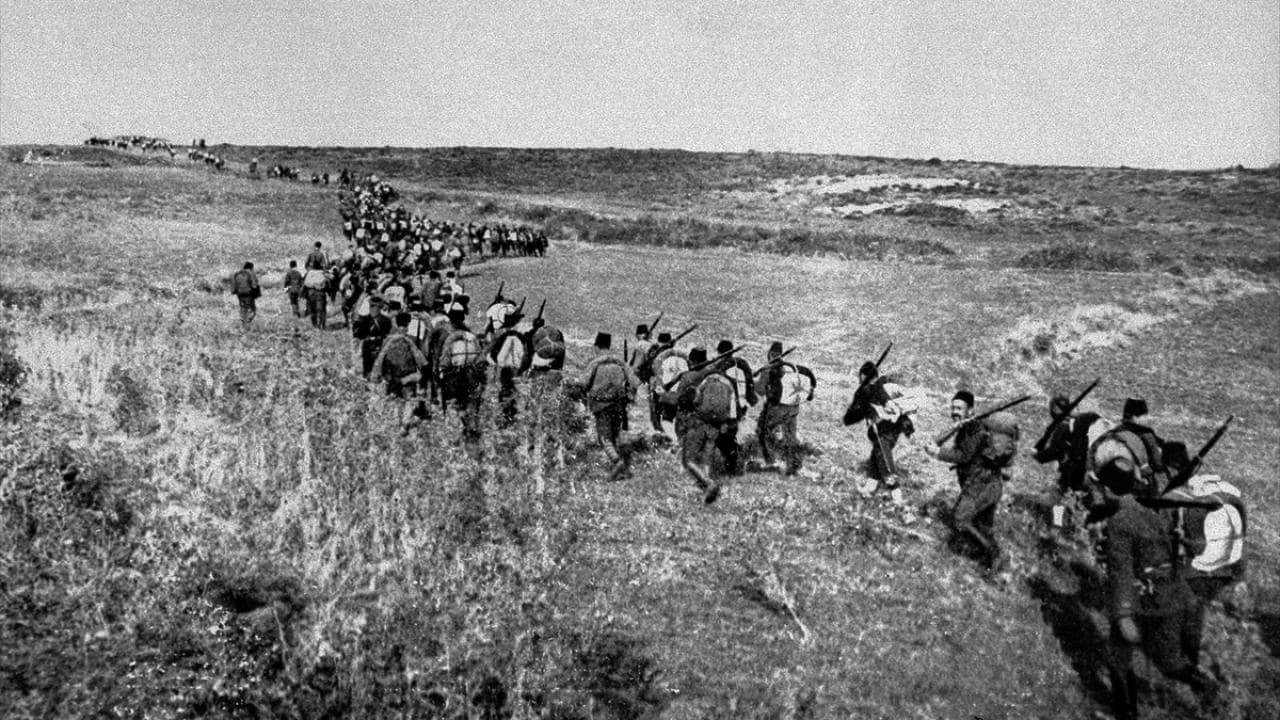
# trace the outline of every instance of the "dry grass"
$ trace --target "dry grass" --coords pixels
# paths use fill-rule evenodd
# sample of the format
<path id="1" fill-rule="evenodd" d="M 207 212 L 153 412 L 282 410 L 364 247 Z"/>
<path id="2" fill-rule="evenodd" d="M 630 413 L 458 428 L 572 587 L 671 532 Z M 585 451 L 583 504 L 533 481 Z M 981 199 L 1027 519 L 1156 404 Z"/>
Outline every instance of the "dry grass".
<path id="1" fill-rule="evenodd" d="M 917 420 L 921 437 L 943 427 L 945 400 L 961 384 L 990 401 L 1024 389 L 1046 394 L 1104 375 L 1096 400 L 1110 410 L 1131 393 L 1153 398 L 1159 425 L 1173 438 L 1201 439 L 1225 411 L 1242 416 L 1212 460 L 1253 498 L 1256 555 L 1249 580 L 1255 607 L 1238 615 L 1213 610 L 1208 644 L 1232 680 L 1236 716 L 1268 717 L 1278 706 L 1275 608 L 1280 586 L 1275 488 L 1268 482 L 1276 457 L 1280 295 L 1272 285 L 1227 274 L 1192 281 L 1169 276 L 1062 273 L 789 257 L 725 250 L 560 244 L 554 258 L 498 260 L 468 279 L 473 296 L 485 297 L 501 280 L 531 298 L 550 297 L 547 313 L 580 346 L 599 328 L 621 334 L 662 308 L 672 328 L 698 322 L 698 343 L 745 339 L 753 363 L 772 339 L 786 340 L 819 375 L 818 399 L 800 417 L 812 478 L 753 473 L 730 483 L 720 503 L 705 508 L 673 457 L 657 449 L 638 456 L 633 481 L 608 485 L 581 415 L 548 414 L 531 427 L 501 431 L 486 409 L 487 438 L 473 458 L 458 445 L 456 421 L 430 422 L 413 445 L 397 438 L 397 412 L 354 376 L 350 342 L 344 332 L 312 333 L 287 314 L 283 296 L 267 294 L 255 329 L 239 331 L 232 297 L 199 289 L 248 258 L 270 270 L 332 231 L 330 196 L 305 187 L 158 169 L 47 168 L 39 178 L 5 167 L 0 232 L 15 259 L 0 277 L 19 356 L 30 366 L 19 417 L 3 424 L 1 616 L 8 642 L 1 652 L 3 702 L 13 717 L 93 715 L 321 717 L 473 712 L 499 703 L 515 717 L 1076 717 L 1097 702 L 1096 686 L 1062 628 L 1079 588 L 1064 559 L 1085 546 L 1048 550 L 1035 509 L 1050 473 L 1021 460 L 1000 527 L 1015 564 L 1008 585 L 990 585 L 945 546 L 945 518 L 955 481 L 909 442 L 898 455 L 909 475 L 904 505 L 858 492 L 865 439 L 835 422 L 853 388 L 848 371 L 893 339 L 889 371 L 928 390 L 932 403 Z M 1188 717 L 1195 704 L 1178 689 L 1157 681 L 1150 717 Z M 1039 337 L 1055 326 L 1048 362 L 1037 352 Z M 1028 431 L 1043 422 L 1038 406 L 1019 415 Z M 1108 331 L 1123 334 L 1125 345 L 1093 342 Z M 122 176 L 147 189 L 135 198 Z"/>

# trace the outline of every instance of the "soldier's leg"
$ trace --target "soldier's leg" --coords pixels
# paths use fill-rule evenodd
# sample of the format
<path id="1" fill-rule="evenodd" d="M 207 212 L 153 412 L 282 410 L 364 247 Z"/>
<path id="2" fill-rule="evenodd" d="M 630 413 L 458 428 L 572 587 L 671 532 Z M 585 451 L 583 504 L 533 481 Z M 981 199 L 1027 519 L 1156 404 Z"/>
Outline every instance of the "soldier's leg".
<path id="1" fill-rule="evenodd" d="M 991 562 L 998 556 L 998 547 L 994 544 L 994 540 L 979 528 L 979 516 L 989 509 L 993 509 L 1001 496 L 998 486 L 993 490 L 991 482 L 971 482 L 962 489 L 953 513 L 954 531 L 971 540 L 980 548 L 984 561 Z"/>
<path id="2" fill-rule="evenodd" d="M 1156 667 L 1167 676 L 1185 683 L 1199 695 L 1215 695 L 1218 689 L 1216 681 L 1192 662 L 1184 651 L 1184 637 L 1188 624 L 1193 623 L 1190 603 L 1186 604 L 1167 615 L 1138 617 L 1143 640 L 1143 649 Z"/>
<path id="3" fill-rule="evenodd" d="M 878 480 L 885 480 L 890 474 L 890 470 L 887 464 L 887 460 L 883 451 L 879 436 L 874 427 L 869 427 L 867 434 L 871 449 L 868 465 L 869 474 L 874 478 Z"/>
<path id="4" fill-rule="evenodd" d="M 664 432 L 661 409 L 656 392 L 651 388 L 648 395 L 649 401 L 648 407 L 651 425 L 654 431 L 660 433 Z"/>
<path id="5" fill-rule="evenodd" d="M 704 462 L 704 455 L 713 441 L 712 429 L 697 419 L 691 419 L 684 423 L 680 437 L 680 454 L 681 464 L 694 479 L 696 486 L 704 492 L 704 502 L 708 504 L 715 502 L 720 493 L 719 485 L 712 476 L 709 468 Z"/>
<path id="6" fill-rule="evenodd" d="M 773 430 L 770 417 L 772 408 L 767 406 L 762 409 L 760 414 L 757 419 L 756 430 L 757 443 L 761 452 L 762 459 L 765 465 L 772 465 L 773 461 L 773 457 L 772 450 L 770 446 L 772 440 Z"/>
<path id="7" fill-rule="evenodd" d="M 786 474 L 791 475 L 798 473 L 802 465 L 801 449 L 797 434 L 797 414 L 789 414 L 780 425 L 782 436 L 782 446 L 786 463 Z"/>
<path id="8" fill-rule="evenodd" d="M 1137 720 L 1137 679 L 1133 667 L 1133 656 L 1135 647 L 1127 642 L 1113 626 L 1108 646 L 1108 667 L 1111 687 L 1110 700 L 1111 711 L 1116 720 Z"/>
<path id="9" fill-rule="evenodd" d="M 737 420 L 723 423 L 716 438 L 715 445 L 723 461 L 724 472 L 728 475 L 737 475 L 741 473 L 740 463 L 740 448 L 737 438 L 739 424 Z"/>

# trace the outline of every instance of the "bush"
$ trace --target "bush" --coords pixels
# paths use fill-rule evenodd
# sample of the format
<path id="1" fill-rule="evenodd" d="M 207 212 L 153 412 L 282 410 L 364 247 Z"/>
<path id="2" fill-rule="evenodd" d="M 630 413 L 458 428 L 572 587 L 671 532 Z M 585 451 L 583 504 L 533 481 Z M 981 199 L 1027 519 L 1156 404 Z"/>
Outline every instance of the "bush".
<path id="1" fill-rule="evenodd" d="M 1130 252 L 1100 248 L 1094 243 L 1077 242 L 1069 242 L 1031 251 L 1018 258 L 1016 265 L 1020 268 L 1092 271 L 1134 272 L 1140 269 L 1140 265 Z"/>

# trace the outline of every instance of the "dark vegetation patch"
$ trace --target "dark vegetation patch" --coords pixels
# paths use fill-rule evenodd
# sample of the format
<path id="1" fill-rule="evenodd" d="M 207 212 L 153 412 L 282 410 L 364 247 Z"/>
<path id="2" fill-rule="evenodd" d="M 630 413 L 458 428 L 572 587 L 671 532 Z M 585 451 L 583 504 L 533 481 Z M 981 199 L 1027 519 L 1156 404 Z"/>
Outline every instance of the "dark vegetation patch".
<path id="1" fill-rule="evenodd" d="M 1134 272 L 1142 267 L 1130 252 L 1103 248 L 1094 243 L 1074 241 L 1060 243 L 1028 252 L 1020 256 L 1015 263 L 1018 267 L 1030 269 L 1124 272 Z"/>

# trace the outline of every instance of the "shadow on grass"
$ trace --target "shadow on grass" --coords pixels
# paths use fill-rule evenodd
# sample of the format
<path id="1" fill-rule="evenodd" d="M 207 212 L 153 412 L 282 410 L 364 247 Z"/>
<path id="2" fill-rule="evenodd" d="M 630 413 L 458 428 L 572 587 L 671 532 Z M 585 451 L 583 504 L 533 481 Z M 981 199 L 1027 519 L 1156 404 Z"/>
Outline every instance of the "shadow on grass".
<path id="1" fill-rule="evenodd" d="M 1040 602 L 1042 617 L 1051 629 L 1089 696 L 1103 704 L 1109 702 L 1110 690 L 1103 678 L 1108 666 L 1108 638 L 1095 621 L 1096 608 L 1100 607 L 1104 591 L 1102 580 L 1087 568 L 1076 566 L 1071 569 L 1077 581 L 1076 591 L 1060 588 L 1045 575 L 1039 574 L 1027 579 L 1031 596 Z"/>
<path id="2" fill-rule="evenodd" d="M 1263 642 L 1269 649 L 1272 656 L 1280 658 L 1280 612 L 1273 613 L 1259 613 L 1254 618 L 1260 629 Z"/>

